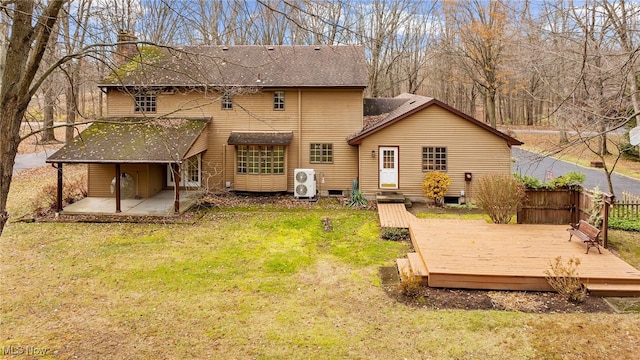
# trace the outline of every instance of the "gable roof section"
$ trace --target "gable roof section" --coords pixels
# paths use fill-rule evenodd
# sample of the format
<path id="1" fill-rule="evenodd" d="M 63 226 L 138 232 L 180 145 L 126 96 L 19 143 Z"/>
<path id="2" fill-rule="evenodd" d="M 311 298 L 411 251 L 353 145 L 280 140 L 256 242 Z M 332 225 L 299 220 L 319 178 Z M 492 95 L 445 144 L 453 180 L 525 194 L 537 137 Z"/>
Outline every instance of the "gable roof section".
<path id="1" fill-rule="evenodd" d="M 201 46 L 174 48 L 143 47 L 139 55 L 130 60 L 104 79 L 100 86 L 105 87 L 131 86 L 136 87 L 245 87 L 340 87 L 365 88 L 368 83 L 367 66 L 363 47 L 359 46 Z"/>
<path id="2" fill-rule="evenodd" d="M 53 154 L 46 161 L 50 163 L 177 163 L 182 161 L 200 135 L 206 135 L 205 128 L 210 119 L 163 118 L 157 119 L 135 118 L 108 118 L 95 122 L 69 143 Z"/>
<path id="3" fill-rule="evenodd" d="M 428 107 L 435 105 L 455 114 L 460 117 L 481 128 L 505 139 L 509 146 L 523 144 L 522 142 L 508 135 L 503 133 L 476 119 L 455 109 L 448 105 L 438 100 L 428 97 L 404 93 L 391 99 L 400 100 L 404 100 L 401 104 L 394 109 L 391 107 L 394 103 L 387 101 L 390 99 L 381 99 L 385 104 L 380 109 L 390 110 L 389 112 L 378 115 L 373 112 L 368 117 L 365 112 L 365 126 L 362 131 L 352 136 L 347 140 L 350 145 L 359 144 L 364 138 Z M 377 108 L 374 104 L 370 108 Z"/>

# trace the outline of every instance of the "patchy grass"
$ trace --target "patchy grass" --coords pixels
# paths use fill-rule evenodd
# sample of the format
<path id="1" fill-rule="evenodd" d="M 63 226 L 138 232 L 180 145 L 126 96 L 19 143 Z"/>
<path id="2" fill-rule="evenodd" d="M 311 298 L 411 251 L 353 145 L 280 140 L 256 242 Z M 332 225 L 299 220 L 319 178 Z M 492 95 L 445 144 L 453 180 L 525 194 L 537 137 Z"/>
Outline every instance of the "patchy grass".
<path id="1" fill-rule="evenodd" d="M 408 243 L 381 240 L 376 212 L 365 210 L 349 210 L 323 202 L 304 209 L 282 209 L 270 206 L 221 208 L 207 210 L 196 225 L 165 224 L 9 223 L 0 239 L 0 319 L 0 347 L 36 347 L 48 350 L 46 358 L 120 359 L 125 358 L 197 358 L 277 359 L 286 358 L 353 358 L 357 359 L 424 358 L 453 359 L 481 358 L 502 359 L 577 358 L 603 359 L 635 357 L 640 346 L 640 314 L 530 314 L 506 311 L 435 310 L 404 305 L 389 297 L 379 283 L 378 267 L 393 265 L 396 258 L 406 255 Z M 27 200 L 30 181 L 21 177 L 11 190 L 13 214 L 21 207 L 16 190 Z M 325 233 L 322 218 L 331 217 L 333 230 Z M 506 304 L 516 302 L 513 298 L 499 300 Z"/>
<path id="2" fill-rule="evenodd" d="M 636 269 L 640 269 L 640 233 L 631 231 L 611 230 L 611 228 L 608 232 L 609 247 L 628 263 L 635 267 Z"/>

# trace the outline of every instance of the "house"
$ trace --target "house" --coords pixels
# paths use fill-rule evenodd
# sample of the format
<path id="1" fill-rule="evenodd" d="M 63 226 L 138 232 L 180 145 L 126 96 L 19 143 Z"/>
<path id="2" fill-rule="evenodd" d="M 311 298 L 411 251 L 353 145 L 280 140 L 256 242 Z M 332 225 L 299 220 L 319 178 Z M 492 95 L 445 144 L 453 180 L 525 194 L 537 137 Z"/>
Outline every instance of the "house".
<path id="1" fill-rule="evenodd" d="M 489 173 L 511 173 L 511 146 L 523 143 L 433 98 L 409 94 L 402 94 L 392 99 L 364 99 L 364 125 L 362 130 L 348 139 L 350 145 L 359 147 L 359 175 L 361 191 L 368 194 L 384 191 L 398 191 L 410 198 L 423 198 L 422 184 L 424 172 L 439 171 L 447 173 L 452 180 L 444 202 L 462 203 L 473 199 L 473 183 Z"/>
<path id="2" fill-rule="evenodd" d="M 181 189 L 198 188 L 214 191 L 225 189 L 243 192 L 294 192 L 296 169 L 309 169 L 315 174 L 317 194 L 325 195 L 349 193 L 354 179 L 358 179 L 365 194 L 372 196 L 383 190 L 394 190 L 421 198 L 420 182 L 425 171 L 442 170 L 453 176 L 452 196 L 458 198 L 463 190 L 469 193 L 473 179 L 464 180 L 465 172 L 477 177 L 489 172 L 510 172 L 510 147 L 520 142 L 436 100 L 420 96 L 404 94 L 392 99 L 364 99 L 368 79 L 364 48 L 356 46 L 197 46 L 178 48 L 130 47 L 118 50 L 122 64 L 99 85 L 105 94 L 108 117 L 96 122 L 47 160 L 61 168 L 64 163 L 88 163 L 88 197 L 115 197 L 115 211 L 119 213 L 121 199 L 129 197 L 152 197 L 162 191 L 174 190 L 176 213 Z"/>

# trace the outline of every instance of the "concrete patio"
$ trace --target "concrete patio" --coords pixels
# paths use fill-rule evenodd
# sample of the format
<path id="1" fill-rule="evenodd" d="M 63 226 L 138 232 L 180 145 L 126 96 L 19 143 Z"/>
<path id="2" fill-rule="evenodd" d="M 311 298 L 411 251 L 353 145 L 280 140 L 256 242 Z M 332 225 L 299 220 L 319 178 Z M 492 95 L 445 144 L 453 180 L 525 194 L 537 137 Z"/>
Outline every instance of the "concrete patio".
<path id="1" fill-rule="evenodd" d="M 173 190 L 164 190 L 149 198 L 144 198 L 136 199 L 130 198 L 121 200 L 121 213 L 115 213 L 116 206 L 114 197 L 88 197 L 67 206 L 63 208 L 61 214 L 66 215 L 112 215 L 135 216 L 175 216 L 183 213 L 193 206 L 202 195 L 202 191 L 181 191 L 179 205 L 180 210 L 179 214 L 174 213 L 174 194 Z"/>

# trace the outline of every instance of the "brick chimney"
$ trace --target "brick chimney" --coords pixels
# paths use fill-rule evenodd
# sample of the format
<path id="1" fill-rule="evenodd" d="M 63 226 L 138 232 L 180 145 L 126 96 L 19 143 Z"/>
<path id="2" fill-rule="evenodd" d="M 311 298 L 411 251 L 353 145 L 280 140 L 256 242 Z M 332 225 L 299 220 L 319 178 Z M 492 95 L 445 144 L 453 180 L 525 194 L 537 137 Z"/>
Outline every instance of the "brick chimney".
<path id="1" fill-rule="evenodd" d="M 124 30 L 120 30 L 117 36 L 117 43 L 116 47 L 115 60 L 117 65 L 121 65 L 125 63 L 135 56 L 138 52 L 137 44 L 135 43 L 138 39 L 132 31 Z"/>

